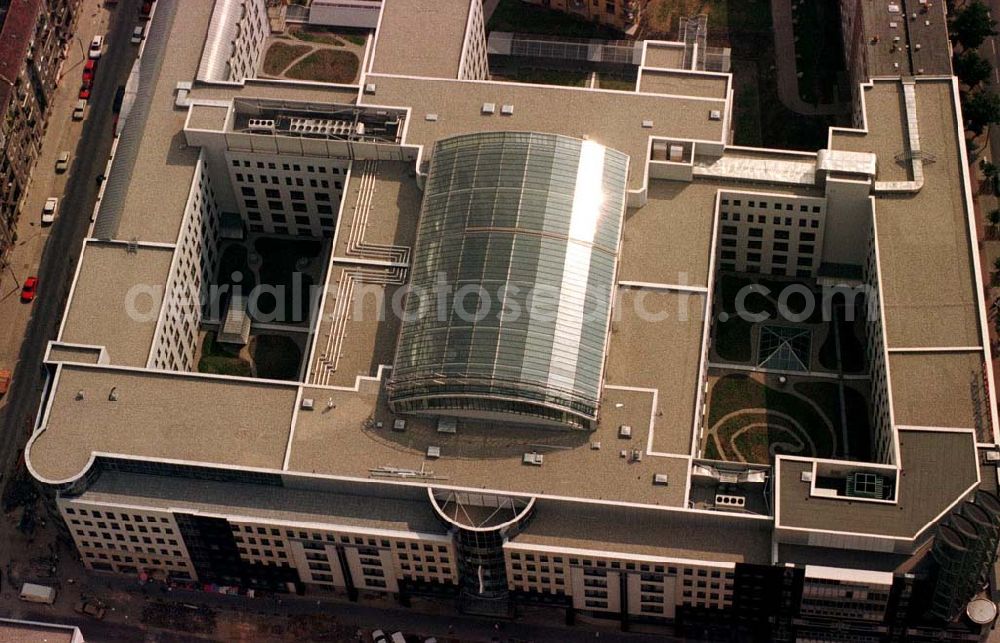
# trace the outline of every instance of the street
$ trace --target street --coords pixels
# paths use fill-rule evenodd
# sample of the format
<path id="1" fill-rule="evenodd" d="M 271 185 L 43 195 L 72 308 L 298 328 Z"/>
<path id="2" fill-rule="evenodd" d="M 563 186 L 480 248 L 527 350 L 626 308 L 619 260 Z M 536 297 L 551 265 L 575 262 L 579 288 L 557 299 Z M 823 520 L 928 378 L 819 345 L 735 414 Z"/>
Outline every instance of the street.
<path id="1" fill-rule="evenodd" d="M 33 173 L 31 186 L 21 214 L 17 246 L 11 253 L 9 270 L 0 276 L 0 321 L 5 343 L 0 351 L 0 367 L 14 369 L 14 380 L 0 407 L 0 425 L 4 438 L 0 443 L 0 470 L 9 472 L 16 455 L 26 442 L 36 413 L 43 384 L 41 362 L 47 342 L 55 337 L 98 190 L 96 179 L 103 172 L 113 141 L 112 106 L 117 87 L 126 81 L 137 51 L 128 41 L 137 17 L 138 0 L 124 0 L 108 13 L 97 0 L 86 0 L 82 8 L 77 35 L 70 43 L 42 152 Z M 109 24 L 106 49 L 100 63 L 82 132 L 75 138 L 80 125 L 70 120 L 72 105 L 76 102 L 82 68 L 89 40 L 105 24 Z M 43 192 L 52 182 L 42 178 L 51 174 L 64 137 L 73 156 L 62 194 Z M 48 196 L 61 196 L 60 211 L 55 223 L 46 231 L 41 228 L 39 218 L 42 203 Z M 19 285 L 32 273 L 40 277 L 38 297 L 32 305 L 20 304 L 18 297 Z M 42 255 L 36 269 L 35 260 L 40 250 Z"/>

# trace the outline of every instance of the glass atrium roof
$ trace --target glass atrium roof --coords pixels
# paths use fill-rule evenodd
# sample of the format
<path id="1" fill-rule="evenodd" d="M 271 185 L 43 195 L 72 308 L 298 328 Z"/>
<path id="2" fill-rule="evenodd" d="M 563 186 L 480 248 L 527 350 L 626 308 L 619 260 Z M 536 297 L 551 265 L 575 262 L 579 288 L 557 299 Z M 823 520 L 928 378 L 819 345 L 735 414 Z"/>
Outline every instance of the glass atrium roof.
<path id="1" fill-rule="evenodd" d="M 628 156 L 593 142 L 549 134 L 503 132 L 466 135 L 437 142 L 426 185 L 409 293 L 389 391 L 392 404 L 407 400 L 404 411 L 469 409 L 537 415 L 571 424 L 596 419 L 625 200 Z M 415 399 L 434 400 L 421 406 Z"/>

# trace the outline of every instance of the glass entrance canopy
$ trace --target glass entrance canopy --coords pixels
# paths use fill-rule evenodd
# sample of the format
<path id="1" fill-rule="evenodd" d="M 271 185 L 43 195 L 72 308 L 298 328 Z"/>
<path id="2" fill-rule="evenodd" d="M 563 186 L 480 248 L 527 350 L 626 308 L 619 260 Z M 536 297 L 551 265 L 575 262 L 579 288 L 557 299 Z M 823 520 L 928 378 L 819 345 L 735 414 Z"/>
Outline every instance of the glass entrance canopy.
<path id="1" fill-rule="evenodd" d="M 426 184 L 409 292 L 389 390 L 389 400 L 395 412 L 416 412 L 589 428 L 597 418 L 625 200 L 628 156 L 592 141 L 539 133 L 503 132 L 463 135 L 436 143 Z"/>

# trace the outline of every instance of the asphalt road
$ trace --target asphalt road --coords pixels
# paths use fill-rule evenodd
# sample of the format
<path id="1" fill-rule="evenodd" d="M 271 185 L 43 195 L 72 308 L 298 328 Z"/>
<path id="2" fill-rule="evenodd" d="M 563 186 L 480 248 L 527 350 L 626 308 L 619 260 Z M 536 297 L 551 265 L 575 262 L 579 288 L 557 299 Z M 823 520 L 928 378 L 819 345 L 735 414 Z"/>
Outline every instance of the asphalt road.
<path id="1" fill-rule="evenodd" d="M 98 191 L 97 177 L 103 173 L 113 142 L 113 101 L 118 86 L 126 82 L 138 48 L 129 42 L 132 30 L 137 22 L 139 0 L 122 0 L 111 14 L 105 51 L 100 61 L 88 110 L 60 206 L 60 214 L 53 226 L 39 266 L 39 290 L 23 340 L 14 377 L 0 413 L 0 470 L 9 472 L 13 460 L 30 435 L 44 383 L 42 360 L 47 342 L 56 335 Z M 78 84 L 82 69 L 64 69 L 63 83 Z M 75 39 L 69 46 L 86 48 L 89 44 Z M 65 126 L 53 120 L 49 124 L 49 131 Z"/>

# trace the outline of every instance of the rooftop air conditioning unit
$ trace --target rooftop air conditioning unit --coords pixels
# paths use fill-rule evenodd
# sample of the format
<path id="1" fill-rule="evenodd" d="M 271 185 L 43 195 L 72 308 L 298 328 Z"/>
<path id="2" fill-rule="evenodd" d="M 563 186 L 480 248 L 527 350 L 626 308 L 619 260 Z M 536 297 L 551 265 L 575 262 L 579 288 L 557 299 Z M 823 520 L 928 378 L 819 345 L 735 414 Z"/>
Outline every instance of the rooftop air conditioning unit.
<path id="1" fill-rule="evenodd" d="M 514 104 L 504 104 L 501 108 L 501 114 L 507 116 L 511 116 L 514 112 Z"/>
<path id="2" fill-rule="evenodd" d="M 715 499 L 715 505 L 718 507 L 731 507 L 740 508 L 745 507 L 746 499 L 744 496 L 739 496 L 724 494 L 716 494 Z"/>
<path id="3" fill-rule="evenodd" d="M 722 119 L 722 115 L 721 110 L 710 110 L 709 119 L 713 121 L 718 121 Z"/>
<path id="4" fill-rule="evenodd" d="M 377 85 L 374 83 L 367 83 L 364 88 L 364 92 L 367 94 L 376 94 Z"/>
<path id="5" fill-rule="evenodd" d="M 314 406 L 314 400 L 311 398 L 303 398 L 301 402 L 301 408 L 304 410 L 313 410 Z"/>
<path id="6" fill-rule="evenodd" d="M 490 115 L 495 113 L 496 107 L 495 103 L 487 102 L 482 105 L 481 113 L 485 115 Z"/>
<path id="7" fill-rule="evenodd" d="M 800 480 L 803 482 L 812 482 L 813 477 L 812 475 L 812 471 L 802 471 L 801 473 Z"/>
<path id="8" fill-rule="evenodd" d="M 654 124 L 653 120 L 643 120 L 642 123 L 642 127 L 647 129 L 652 128 Z"/>
<path id="9" fill-rule="evenodd" d="M 272 119 L 248 119 L 248 128 L 251 132 L 258 131 L 273 133 L 275 129 L 275 121 Z"/>
<path id="10" fill-rule="evenodd" d="M 629 425 L 621 425 L 619 428 L 619 437 L 625 439 L 630 439 L 632 435 L 632 427 Z"/>
<path id="11" fill-rule="evenodd" d="M 435 113 L 429 113 L 425 116 L 425 120 L 429 122 L 436 122 L 438 119 L 438 115 Z"/>
<path id="12" fill-rule="evenodd" d="M 392 430 L 399 432 L 405 431 L 406 427 L 406 419 L 398 418 L 394 420 Z"/>
<path id="13" fill-rule="evenodd" d="M 543 455 L 536 452 L 531 452 L 523 454 L 523 463 L 528 465 L 537 466 L 541 466 L 543 463 Z"/>
<path id="14" fill-rule="evenodd" d="M 441 453 L 440 451 L 440 447 L 436 446 L 428 446 L 427 451 L 427 457 L 432 459 L 436 459 L 440 457 Z"/>
<path id="15" fill-rule="evenodd" d="M 654 484 L 658 485 L 662 485 L 664 486 L 668 485 L 669 479 L 667 474 L 654 474 Z"/>

